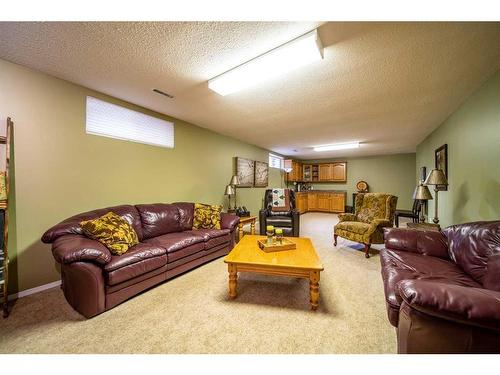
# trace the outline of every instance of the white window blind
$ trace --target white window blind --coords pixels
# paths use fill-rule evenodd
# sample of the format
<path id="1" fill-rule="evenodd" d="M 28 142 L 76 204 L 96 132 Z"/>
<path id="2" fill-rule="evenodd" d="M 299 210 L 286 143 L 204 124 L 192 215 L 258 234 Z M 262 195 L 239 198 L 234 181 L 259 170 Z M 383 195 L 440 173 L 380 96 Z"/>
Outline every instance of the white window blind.
<path id="1" fill-rule="evenodd" d="M 169 148 L 174 148 L 174 124 L 170 122 L 97 99 L 93 97 L 87 96 L 86 119 L 86 133 L 135 142 Z"/>
<path id="2" fill-rule="evenodd" d="M 269 166 L 272 168 L 283 169 L 283 158 L 277 155 L 271 154 L 269 154 Z"/>

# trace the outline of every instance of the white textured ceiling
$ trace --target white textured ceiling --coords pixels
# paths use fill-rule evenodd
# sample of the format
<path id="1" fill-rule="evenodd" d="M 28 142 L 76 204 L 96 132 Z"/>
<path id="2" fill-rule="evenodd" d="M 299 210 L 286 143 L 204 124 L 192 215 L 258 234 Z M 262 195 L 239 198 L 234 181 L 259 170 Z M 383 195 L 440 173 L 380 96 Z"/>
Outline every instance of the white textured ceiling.
<path id="1" fill-rule="evenodd" d="M 417 145 L 444 120 L 475 90 L 500 68 L 500 23 L 428 23 L 308 22 L 140 22 L 136 23 L 80 22 L 76 23 L 56 22 L 38 23 L 0 22 L 0 58 L 21 64 L 116 97 L 283 154 L 303 158 L 313 158 L 414 152 Z M 207 80 L 283 43 L 318 27 L 325 50 L 323 60 L 253 88 L 223 97 L 208 89 Z M 362 147 L 351 151 L 313 152 L 311 146 L 350 141 L 363 141 Z M 176 96 L 172 100 L 151 92 L 155 87 Z"/>

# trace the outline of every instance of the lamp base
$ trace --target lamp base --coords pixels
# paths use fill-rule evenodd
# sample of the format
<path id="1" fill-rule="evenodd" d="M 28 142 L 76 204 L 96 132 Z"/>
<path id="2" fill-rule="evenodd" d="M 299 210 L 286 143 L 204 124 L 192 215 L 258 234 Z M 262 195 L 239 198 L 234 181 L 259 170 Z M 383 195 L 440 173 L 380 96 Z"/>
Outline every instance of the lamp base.
<path id="1" fill-rule="evenodd" d="M 228 208 L 227 213 L 233 214 L 236 213 L 236 210 L 234 209 L 229 209 Z"/>

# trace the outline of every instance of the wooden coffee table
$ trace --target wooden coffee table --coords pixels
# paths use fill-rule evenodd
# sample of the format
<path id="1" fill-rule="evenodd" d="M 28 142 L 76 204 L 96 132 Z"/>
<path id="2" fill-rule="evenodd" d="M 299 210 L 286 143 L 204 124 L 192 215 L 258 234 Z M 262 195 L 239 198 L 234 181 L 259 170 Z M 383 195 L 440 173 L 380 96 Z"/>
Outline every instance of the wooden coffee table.
<path id="1" fill-rule="evenodd" d="M 224 262 L 228 264 L 229 280 L 229 295 L 232 300 L 237 297 L 237 276 L 238 272 L 249 272 L 270 275 L 275 275 L 309 279 L 310 283 L 310 304 L 312 310 L 316 310 L 318 306 L 320 272 L 324 269 L 309 238 L 291 237 L 286 237 L 297 244 L 297 248 L 293 250 L 266 253 L 259 248 L 257 244 L 257 239 L 262 239 L 266 236 L 250 235 L 245 235 L 230 253 L 224 258 Z"/>

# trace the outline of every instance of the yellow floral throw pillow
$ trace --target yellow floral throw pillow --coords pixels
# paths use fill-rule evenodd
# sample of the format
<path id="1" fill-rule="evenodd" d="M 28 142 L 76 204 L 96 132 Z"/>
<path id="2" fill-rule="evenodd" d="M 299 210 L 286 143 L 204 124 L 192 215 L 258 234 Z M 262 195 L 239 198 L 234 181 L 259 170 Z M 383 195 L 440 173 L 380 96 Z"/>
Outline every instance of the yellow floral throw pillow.
<path id="1" fill-rule="evenodd" d="M 193 229 L 221 229 L 220 220 L 220 216 L 222 209 L 222 205 L 209 205 L 205 204 L 195 203 L 194 215 L 193 222 Z"/>
<path id="2" fill-rule="evenodd" d="M 112 212 L 108 212 L 108 213 L 96 219 L 80 222 L 80 225 L 85 235 L 104 244 L 113 254 L 118 255 L 124 254 L 131 247 L 138 244 L 138 237 L 136 232 L 130 224 L 124 219 L 118 215 Z"/>

